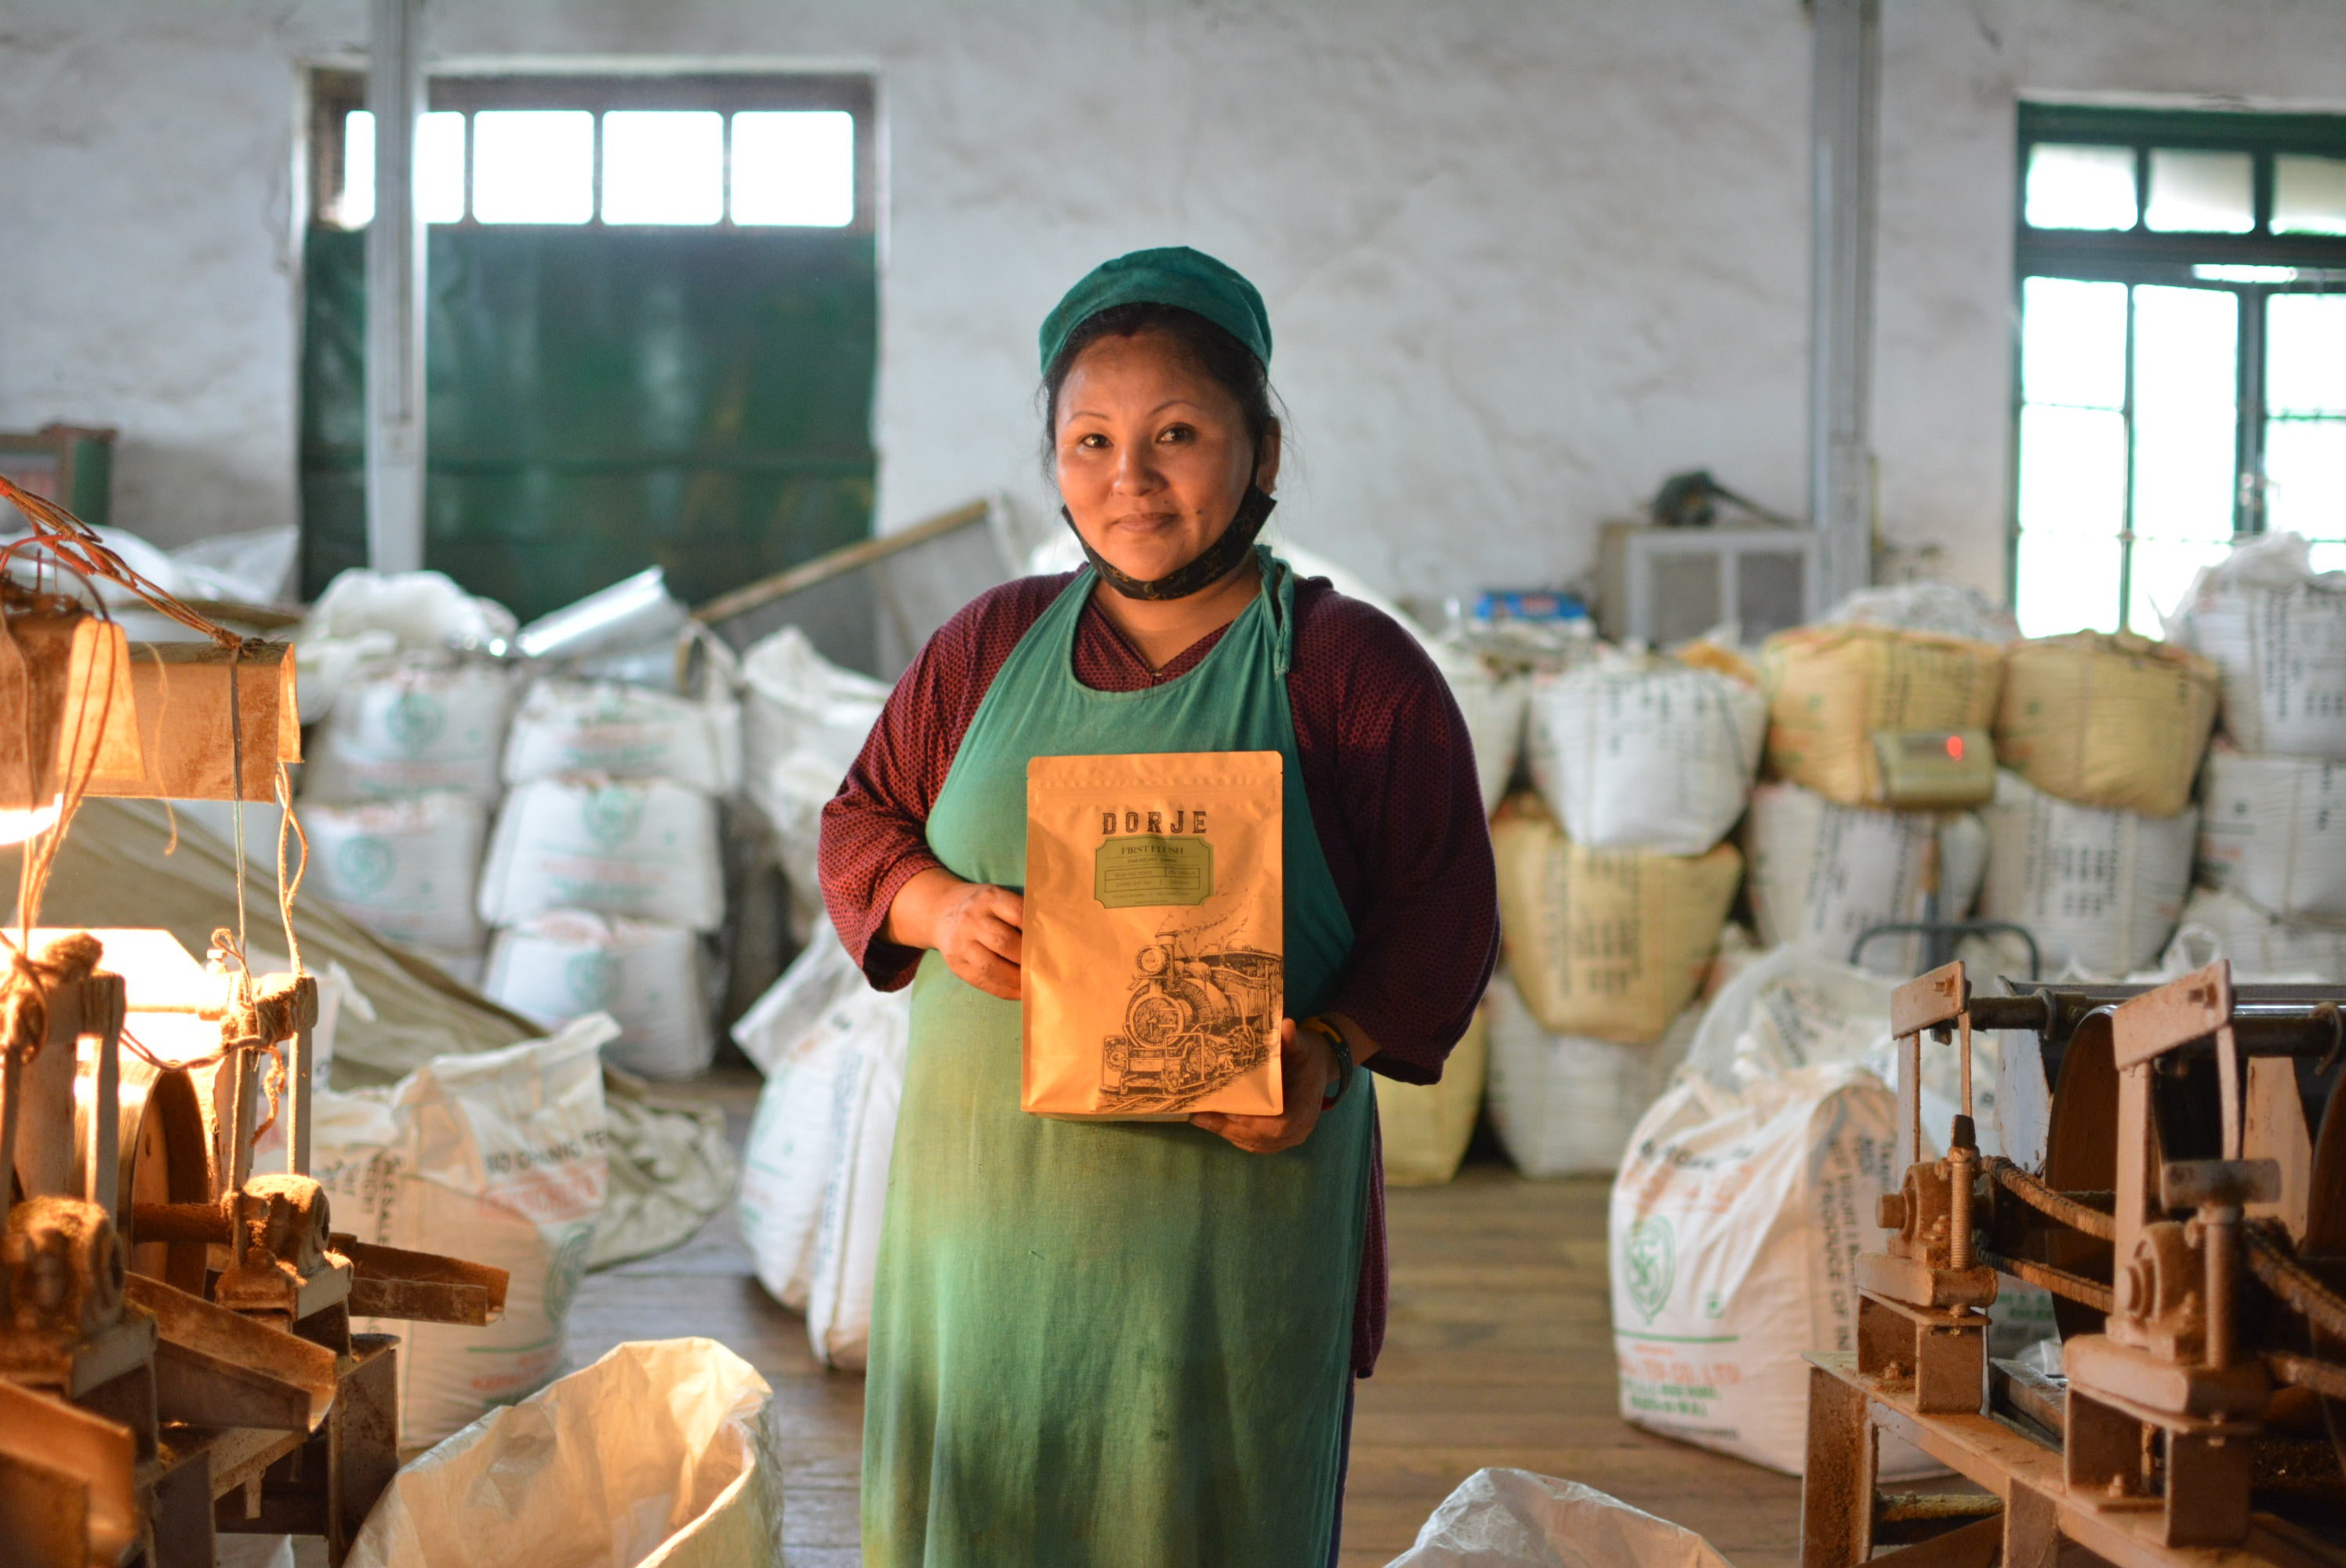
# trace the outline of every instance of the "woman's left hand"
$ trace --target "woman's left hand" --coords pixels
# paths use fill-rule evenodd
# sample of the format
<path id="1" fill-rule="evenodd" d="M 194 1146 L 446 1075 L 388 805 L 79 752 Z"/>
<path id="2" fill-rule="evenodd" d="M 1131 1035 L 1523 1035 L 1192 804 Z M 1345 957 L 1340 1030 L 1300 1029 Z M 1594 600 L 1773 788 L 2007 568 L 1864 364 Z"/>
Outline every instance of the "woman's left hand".
<path id="1" fill-rule="evenodd" d="M 1299 1145 L 1310 1136 L 1321 1115 L 1323 1099 L 1338 1074 L 1333 1049 L 1327 1038 L 1316 1030 L 1300 1030 L 1293 1019 L 1284 1019 L 1280 1027 L 1280 1043 L 1284 1114 L 1274 1116 L 1199 1112 L 1189 1118 L 1192 1125 L 1220 1136 L 1245 1152 L 1272 1155 Z"/>

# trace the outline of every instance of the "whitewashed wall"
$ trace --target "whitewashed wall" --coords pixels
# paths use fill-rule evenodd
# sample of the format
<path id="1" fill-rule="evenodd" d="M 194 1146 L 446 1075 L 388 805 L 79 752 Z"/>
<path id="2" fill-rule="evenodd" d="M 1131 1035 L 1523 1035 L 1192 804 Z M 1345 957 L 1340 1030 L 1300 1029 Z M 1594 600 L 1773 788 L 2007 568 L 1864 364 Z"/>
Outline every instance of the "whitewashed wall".
<path id="1" fill-rule="evenodd" d="M 1804 504 L 1808 27 L 1797 1 L 1046 0 L 432 0 L 432 51 L 441 59 L 539 63 L 635 56 L 850 65 L 880 76 L 889 179 L 879 440 L 884 526 L 997 487 L 1046 515 L 1035 455 L 1033 328 L 1064 285 L 1102 257 L 1139 245 L 1187 241 L 1225 257 L 1263 286 L 1280 340 L 1273 374 L 1291 405 L 1303 454 L 1280 514 L 1287 530 L 1396 592 L 1427 600 L 1484 583 L 1561 582 L 1590 564 L 1597 522 L 1626 511 L 1671 470 L 1698 464 L 1785 509 Z M 298 87 L 302 63 L 363 48 L 359 0 L 5 0 L 0 36 L 0 428 L 62 418 L 122 426 L 117 520 L 167 543 L 291 519 L 296 430 Z M 2309 105 L 2346 97 L 2346 4 L 2314 0 L 1890 0 L 1886 55 L 1878 424 L 1884 527 L 1899 560 L 2000 590 L 2007 450 L 2013 105 L 2025 93 L 2212 94 Z"/>

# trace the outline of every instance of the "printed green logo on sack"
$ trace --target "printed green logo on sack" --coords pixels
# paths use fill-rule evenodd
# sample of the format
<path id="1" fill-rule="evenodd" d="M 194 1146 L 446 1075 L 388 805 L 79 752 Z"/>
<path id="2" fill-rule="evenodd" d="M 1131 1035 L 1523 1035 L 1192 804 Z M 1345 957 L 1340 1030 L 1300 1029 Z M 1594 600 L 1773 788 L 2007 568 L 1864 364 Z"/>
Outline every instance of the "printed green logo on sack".
<path id="1" fill-rule="evenodd" d="M 613 849 L 633 838 L 640 822 L 644 805 L 643 792 L 623 785 L 609 785 L 595 789 L 584 802 L 582 813 L 586 831 L 600 847 Z"/>
<path id="2" fill-rule="evenodd" d="M 396 857 L 388 842 L 374 836 L 357 836 L 346 841 L 336 851 L 333 864 L 340 892 L 345 897 L 364 898 L 378 893 L 389 884 L 396 868 Z"/>
<path id="3" fill-rule="evenodd" d="M 435 695 L 413 690 L 403 690 L 394 695 L 384 714 L 384 728 L 394 745 L 409 756 L 419 755 L 438 739 L 445 728 L 447 714 L 444 705 Z"/>
<path id="4" fill-rule="evenodd" d="M 566 963 L 564 971 L 565 985 L 575 1004 L 584 1013 L 606 1009 L 618 988 L 620 963 L 615 955 L 600 952 L 588 952 L 577 954 Z"/>
<path id="5" fill-rule="evenodd" d="M 1628 1272 L 1627 1288 L 1632 1302 L 1646 1321 L 1650 1323 L 1668 1300 L 1675 1276 L 1675 1238 L 1669 1220 L 1658 1216 L 1649 1216 L 1637 1222 L 1625 1241 L 1624 1255 Z"/>

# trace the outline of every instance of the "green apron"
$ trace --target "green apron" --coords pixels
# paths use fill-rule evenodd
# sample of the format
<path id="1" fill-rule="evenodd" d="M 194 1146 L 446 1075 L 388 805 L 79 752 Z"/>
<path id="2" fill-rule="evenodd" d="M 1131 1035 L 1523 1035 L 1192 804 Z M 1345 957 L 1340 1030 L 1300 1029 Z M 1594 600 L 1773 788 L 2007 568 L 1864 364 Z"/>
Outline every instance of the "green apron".
<path id="1" fill-rule="evenodd" d="M 931 951 L 916 979 L 907 1078 L 889 1181 L 871 1336 L 862 1499 L 864 1563 L 885 1568 L 1295 1568 L 1326 1562 L 1333 1532 L 1354 1310 L 1369 1191 L 1374 1097 L 1358 1084 L 1295 1150 L 1254 1156 L 1186 1123 L 1079 1123 L 1020 1111 L 1021 1009 L 965 984 Z M 1260 548 L 1264 587 L 1196 668 L 1138 692 L 1096 692 L 1073 675 L 1074 639 L 1096 575 L 1084 570 L 1016 646 L 974 716 L 926 826 L 931 850 L 961 879 L 1018 888 L 1025 881 L 1026 764 L 1034 756 L 1276 749 L 1283 755 L 1287 1013 L 1300 1019 L 1316 1013 L 1352 948 L 1352 932 L 1321 852 L 1300 776 L 1286 678 L 1292 641 L 1292 574 Z"/>

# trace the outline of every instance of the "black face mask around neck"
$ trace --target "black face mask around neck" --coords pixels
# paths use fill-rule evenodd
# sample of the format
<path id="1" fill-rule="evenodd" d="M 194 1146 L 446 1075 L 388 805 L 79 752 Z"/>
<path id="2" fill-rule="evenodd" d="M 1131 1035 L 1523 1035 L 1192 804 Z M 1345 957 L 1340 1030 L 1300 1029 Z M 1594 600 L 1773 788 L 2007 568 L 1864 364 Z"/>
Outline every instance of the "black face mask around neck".
<path id="1" fill-rule="evenodd" d="M 1189 596 L 1222 580 L 1242 562 L 1277 504 L 1275 498 L 1250 483 L 1229 524 L 1218 538 L 1192 561 L 1157 579 L 1146 581 L 1133 577 L 1111 565 L 1083 538 L 1065 506 L 1061 514 L 1076 535 L 1090 565 L 1120 596 L 1138 600 L 1171 600 Z"/>

